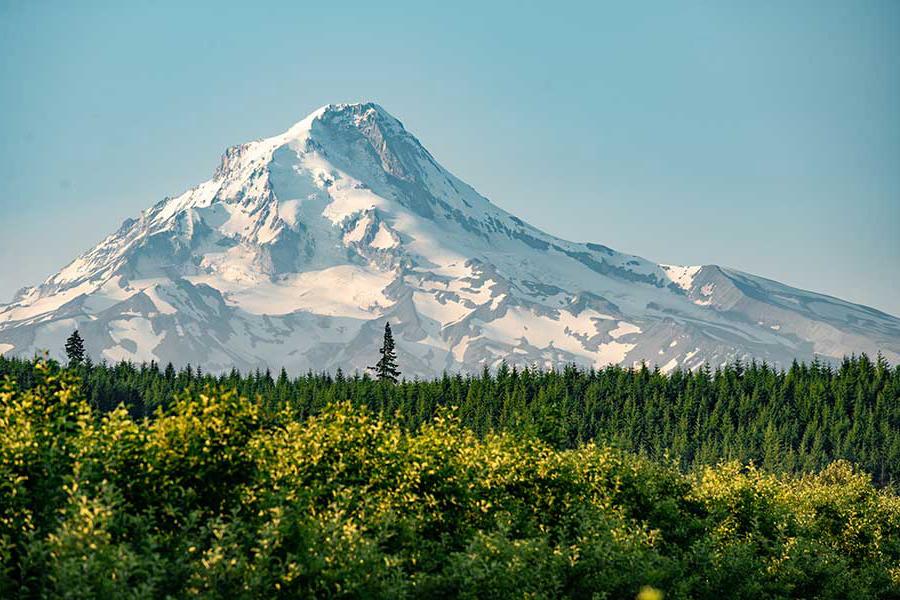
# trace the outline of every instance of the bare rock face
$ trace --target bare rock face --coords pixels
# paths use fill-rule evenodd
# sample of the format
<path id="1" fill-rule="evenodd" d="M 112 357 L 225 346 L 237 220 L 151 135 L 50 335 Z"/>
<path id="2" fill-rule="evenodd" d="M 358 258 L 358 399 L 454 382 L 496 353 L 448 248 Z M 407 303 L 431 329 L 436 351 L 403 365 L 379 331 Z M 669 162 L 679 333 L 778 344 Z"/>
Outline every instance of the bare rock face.
<path id="1" fill-rule="evenodd" d="M 551 366 L 573 362 L 586 367 L 645 362 L 668 370 L 753 358 L 783 365 L 793 360 L 837 360 L 851 353 L 881 353 L 891 362 L 900 362 L 900 319 L 875 310 L 714 265 L 687 267 L 658 264 L 596 244 L 573 243 L 550 236 L 502 210 L 439 165 L 403 125 L 377 105 L 368 103 L 324 106 L 281 135 L 229 148 L 211 180 L 151 207 L 37 287 L 22 289 L 10 304 L 0 306 L 0 352 L 25 356 L 44 349 L 59 357 L 69 331 L 79 328 L 94 359 L 190 363 L 211 371 L 260 367 L 352 371 L 373 364 L 386 318 L 393 326 L 404 375 L 428 377 L 447 371 L 475 371 L 500 363 Z"/>

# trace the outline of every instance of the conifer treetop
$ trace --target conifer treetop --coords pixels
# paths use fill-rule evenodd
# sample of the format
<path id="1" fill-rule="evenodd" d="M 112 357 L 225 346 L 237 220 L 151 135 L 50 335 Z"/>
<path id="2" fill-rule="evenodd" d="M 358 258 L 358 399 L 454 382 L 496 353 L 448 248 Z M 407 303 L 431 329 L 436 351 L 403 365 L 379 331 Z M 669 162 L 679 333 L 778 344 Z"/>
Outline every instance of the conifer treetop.
<path id="1" fill-rule="evenodd" d="M 400 374 L 396 355 L 395 344 L 389 322 L 385 322 L 385 326 L 383 344 L 379 352 L 380 358 L 374 367 L 368 367 L 375 372 L 378 381 L 388 381 L 395 384 L 398 381 Z"/>

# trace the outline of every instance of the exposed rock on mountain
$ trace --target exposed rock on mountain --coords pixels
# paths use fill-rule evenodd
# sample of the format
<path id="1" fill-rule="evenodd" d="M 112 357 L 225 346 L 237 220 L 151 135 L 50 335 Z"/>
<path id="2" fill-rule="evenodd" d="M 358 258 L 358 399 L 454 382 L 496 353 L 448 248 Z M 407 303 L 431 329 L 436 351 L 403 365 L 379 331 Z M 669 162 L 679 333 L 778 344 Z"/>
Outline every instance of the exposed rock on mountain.
<path id="1" fill-rule="evenodd" d="M 0 352 L 28 355 L 44 348 L 59 356 L 66 336 L 77 327 L 94 359 L 191 363 L 212 371 L 284 366 L 293 371 L 343 368 L 347 372 L 373 364 L 385 318 L 393 325 L 404 375 L 432 376 L 444 371 L 477 370 L 505 359 L 510 363 L 550 365 L 572 362 L 587 366 L 645 361 L 666 371 L 751 357 L 783 365 L 795 359 L 837 359 L 849 353 L 883 353 L 888 360 L 900 362 L 900 319 L 875 310 L 714 265 L 685 267 L 658 264 L 596 244 L 573 243 L 550 236 L 497 207 L 449 172 L 395 119 L 376 104 L 324 106 L 279 136 L 228 148 L 213 178 L 177 197 L 165 199 L 132 220 L 37 287 L 23 289 L 10 304 L 0 306 Z"/>

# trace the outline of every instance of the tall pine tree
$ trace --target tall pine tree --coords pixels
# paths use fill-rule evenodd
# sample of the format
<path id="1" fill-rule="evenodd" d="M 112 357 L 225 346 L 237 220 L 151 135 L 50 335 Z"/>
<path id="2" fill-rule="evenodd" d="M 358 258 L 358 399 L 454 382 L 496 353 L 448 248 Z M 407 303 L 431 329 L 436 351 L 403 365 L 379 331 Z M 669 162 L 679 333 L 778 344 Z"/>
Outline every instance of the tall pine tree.
<path id="1" fill-rule="evenodd" d="M 85 359 L 85 355 L 84 342 L 79 333 L 76 329 L 69 337 L 66 342 L 65 349 L 70 366 L 75 366 L 83 363 Z"/>
<path id="2" fill-rule="evenodd" d="M 400 374 L 397 362 L 394 342 L 389 322 L 385 322 L 383 345 L 379 352 L 381 357 L 374 367 L 368 367 L 375 372 L 378 381 L 389 381 L 396 384 Z"/>

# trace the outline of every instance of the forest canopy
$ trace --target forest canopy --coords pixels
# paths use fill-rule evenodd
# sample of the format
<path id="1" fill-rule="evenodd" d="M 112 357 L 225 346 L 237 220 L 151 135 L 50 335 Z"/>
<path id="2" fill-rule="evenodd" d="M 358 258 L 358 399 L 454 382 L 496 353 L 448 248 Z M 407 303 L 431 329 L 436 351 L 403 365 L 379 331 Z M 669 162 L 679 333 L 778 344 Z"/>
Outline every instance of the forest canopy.
<path id="1" fill-rule="evenodd" d="M 474 376 L 446 375 L 439 379 L 384 385 L 365 374 L 308 374 L 297 377 L 263 371 L 210 375 L 188 366 L 178 370 L 153 363 L 80 364 L 71 371 L 81 379 L 81 392 L 96 412 L 107 413 L 122 404 L 134 418 L 151 417 L 158 408 L 169 408 L 176 394 L 194 393 L 212 384 L 256 401 L 265 415 L 285 409 L 301 420 L 343 400 L 413 431 L 450 407 L 461 424 L 480 436 L 499 431 L 534 435 L 557 449 L 576 448 L 589 441 L 610 445 L 658 460 L 675 460 L 683 469 L 732 459 L 744 464 L 751 462 L 769 471 L 799 473 L 820 470 L 836 460 L 846 459 L 872 475 L 877 485 L 893 485 L 900 479 L 900 367 L 864 355 L 846 359 L 836 368 L 824 363 L 795 364 L 783 371 L 761 363 L 734 363 L 715 370 L 677 371 L 667 374 L 646 367 L 634 369 L 610 366 L 600 370 L 583 370 L 571 366 L 556 370 L 501 368 Z M 34 379 L 35 361 L 0 358 L 0 378 L 8 374 L 26 389 Z"/>

